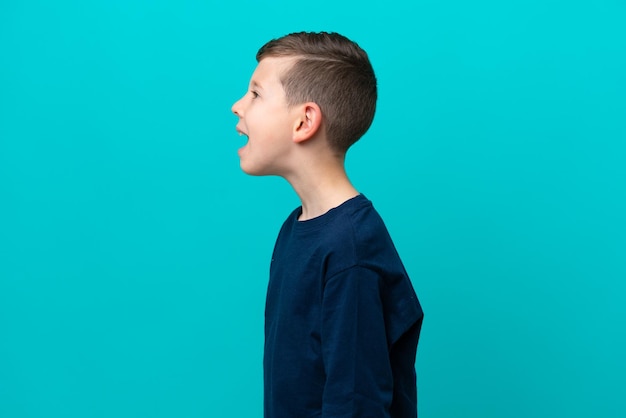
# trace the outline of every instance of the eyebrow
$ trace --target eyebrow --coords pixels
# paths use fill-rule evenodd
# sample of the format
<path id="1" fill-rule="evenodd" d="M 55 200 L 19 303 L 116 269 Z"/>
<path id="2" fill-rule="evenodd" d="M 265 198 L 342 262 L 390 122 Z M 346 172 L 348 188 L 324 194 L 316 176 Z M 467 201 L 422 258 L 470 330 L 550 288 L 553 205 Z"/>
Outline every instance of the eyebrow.
<path id="1" fill-rule="evenodd" d="M 251 86 L 253 87 L 262 89 L 262 86 L 254 80 L 251 81 Z"/>

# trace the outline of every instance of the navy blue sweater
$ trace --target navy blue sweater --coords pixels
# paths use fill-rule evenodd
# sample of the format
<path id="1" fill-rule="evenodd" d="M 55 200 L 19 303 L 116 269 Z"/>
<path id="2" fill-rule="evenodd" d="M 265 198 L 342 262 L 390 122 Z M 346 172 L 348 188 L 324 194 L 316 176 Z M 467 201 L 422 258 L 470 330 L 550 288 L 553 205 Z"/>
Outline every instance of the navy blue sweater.
<path id="1" fill-rule="evenodd" d="M 349 417 L 373 417 L 414 418 L 417 414 L 416 379 L 414 365 L 423 312 L 405 270 L 384 224 L 368 199 L 360 195 L 319 217 L 306 221 L 297 221 L 302 209 L 296 209 L 285 222 L 279 234 L 272 259 L 266 305 L 264 372 L 264 409 L 266 418 Z"/>

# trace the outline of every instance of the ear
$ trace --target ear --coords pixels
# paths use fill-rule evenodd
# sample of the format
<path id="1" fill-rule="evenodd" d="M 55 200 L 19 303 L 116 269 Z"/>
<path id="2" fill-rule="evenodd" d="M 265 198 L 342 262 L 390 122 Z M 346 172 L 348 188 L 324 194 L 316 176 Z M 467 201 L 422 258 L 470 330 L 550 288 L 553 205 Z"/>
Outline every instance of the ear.
<path id="1" fill-rule="evenodd" d="M 300 106 L 294 126 L 293 137 L 293 142 L 300 143 L 306 141 L 316 135 L 320 130 L 322 119 L 322 115 L 320 107 L 315 102 L 307 102 Z"/>

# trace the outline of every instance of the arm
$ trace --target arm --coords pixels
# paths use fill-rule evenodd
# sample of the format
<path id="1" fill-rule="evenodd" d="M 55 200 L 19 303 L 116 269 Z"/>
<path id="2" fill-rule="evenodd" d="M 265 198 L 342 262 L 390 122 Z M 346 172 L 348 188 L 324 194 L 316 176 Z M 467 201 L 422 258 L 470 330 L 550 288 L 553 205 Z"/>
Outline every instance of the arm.
<path id="1" fill-rule="evenodd" d="M 343 271 L 328 279 L 324 288 L 322 307 L 322 352 L 326 377 L 323 399 L 322 418 L 341 417 L 375 417 L 379 418 L 388 417 L 393 391 L 393 379 L 390 365 L 383 310 L 380 293 L 381 279 L 374 271 L 356 266 Z"/>

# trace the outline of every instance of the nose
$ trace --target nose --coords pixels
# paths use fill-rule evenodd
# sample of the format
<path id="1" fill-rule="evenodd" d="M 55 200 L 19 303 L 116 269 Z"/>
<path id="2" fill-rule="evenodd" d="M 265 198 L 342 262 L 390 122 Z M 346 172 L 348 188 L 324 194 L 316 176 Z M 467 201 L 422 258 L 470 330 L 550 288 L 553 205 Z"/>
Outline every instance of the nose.
<path id="1" fill-rule="evenodd" d="M 234 114 L 240 117 L 242 117 L 243 116 L 242 111 L 242 102 L 243 98 L 241 98 L 232 105 L 231 110 Z"/>

